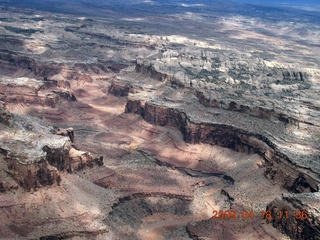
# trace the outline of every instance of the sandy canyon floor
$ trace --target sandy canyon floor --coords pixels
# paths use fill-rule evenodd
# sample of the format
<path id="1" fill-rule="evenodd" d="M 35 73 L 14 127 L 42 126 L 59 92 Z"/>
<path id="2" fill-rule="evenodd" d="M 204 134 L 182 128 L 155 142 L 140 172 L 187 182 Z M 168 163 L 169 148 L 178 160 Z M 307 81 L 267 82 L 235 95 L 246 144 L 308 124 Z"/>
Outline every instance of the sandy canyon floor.
<path id="1" fill-rule="evenodd" d="M 230 3 L 183 4 L 169 1 L 163 3 L 135 1 L 129 4 L 119 2 L 83 4 L 71 1 L 58 6 L 49 1 L 36 6 L 19 1 L 13 6 L 0 0 L 0 143 L 0 239 L 234 239 L 320 239 L 320 111 L 319 28 L 316 12 Z M 266 219 L 266 211 L 273 216 Z M 301 215 L 306 209 L 308 216 Z M 103 156 L 103 165 L 98 159 Z"/>

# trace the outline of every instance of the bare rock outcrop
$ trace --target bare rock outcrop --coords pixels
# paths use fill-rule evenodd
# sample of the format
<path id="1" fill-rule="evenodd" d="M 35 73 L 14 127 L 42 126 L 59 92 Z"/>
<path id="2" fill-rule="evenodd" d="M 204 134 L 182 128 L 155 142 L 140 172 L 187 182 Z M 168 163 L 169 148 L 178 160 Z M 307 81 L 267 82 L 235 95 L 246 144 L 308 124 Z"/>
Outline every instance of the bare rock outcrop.
<path id="1" fill-rule="evenodd" d="M 87 74 L 81 73 L 79 67 L 73 66 L 67 66 L 63 64 L 57 64 L 49 62 L 41 62 L 34 59 L 28 56 L 24 56 L 12 51 L 0 51 L 0 61 L 5 65 L 10 66 L 14 66 L 15 68 L 19 68 L 27 70 L 35 76 L 43 78 L 49 79 L 54 76 L 62 73 L 66 79 L 71 80 L 77 80 L 89 82 L 92 82 L 92 78 Z"/>
<path id="2" fill-rule="evenodd" d="M 244 102 L 240 102 L 236 100 L 232 99 L 224 99 L 214 98 L 214 96 L 209 96 L 205 95 L 202 91 L 197 91 L 197 97 L 200 103 L 207 107 L 217 108 L 226 109 L 224 110 L 234 111 L 242 113 L 246 113 L 254 117 L 270 120 L 277 120 L 281 121 L 285 123 L 289 123 L 297 125 L 301 122 L 308 122 L 298 118 L 298 115 L 289 115 L 285 113 L 281 109 L 277 108 L 268 108 L 264 106 L 255 106 L 251 104 Z"/>
<path id="3" fill-rule="evenodd" d="M 289 192 L 296 193 L 283 197 L 279 197 L 268 205 L 267 210 L 272 211 L 273 218 L 269 221 L 277 228 L 294 239 L 319 239 L 319 193 L 320 188 L 319 167 L 319 147 L 318 142 L 298 138 L 291 135 L 287 129 L 294 129 L 298 132 L 301 127 L 305 125 L 305 129 L 317 131 L 319 127 L 300 122 L 297 127 L 294 121 L 281 120 L 282 115 L 278 115 L 280 121 L 274 121 L 274 112 L 269 115 L 262 109 L 255 110 L 258 114 L 262 113 L 265 115 L 256 119 L 249 107 L 242 106 L 242 110 L 237 109 L 236 103 L 228 105 L 228 108 L 219 107 L 209 108 L 197 103 L 199 93 L 192 93 L 185 91 L 187 98 L 179 92 L 162 90 L 167 94 L 162 97 L 145 94 L 129 94 L 125 112 L 140 114 L 147 122 L 156 125 L 177 127 L 181 132 L 185 142 L 194 144 L 203 143 L 221 146 L 248 153 L 257 153 L 264 158 L 264 175 L 272 182 L 286 188 Z M 290 215 L 288 219 L 279 218 L 279 210 L 288 211 L 295 214 L 299 211 L 308 210 L 308 219 L 296 219 L 294 215 Z M 188 99 L 186 104 L 180 98 Z"/>
<path id="4" fill-rule="evenodd" d="M 136 61 L 136 65 L 135 69 L 137 72 L 147 74 L 151 77 L 158 80 L 159 81 L 166 81 L 171 79 L 173 78 L 169 75 L 163 72 L 161 72 L 152 64 L 146 65 L 146 64 L 142 62 Z"/>
<path id="5" fill-rule="evenodd" d="M 133 87 L 129 84 L 125 84 L 118 82 L 113 81 L 111 84 L 111 85 L 108 90 L 108 93 L 118 97 L 121 97 L 128 96 L 129 92 L 132 88 Z"/>
<path id="6" fill-rule="evenodd" d="M 72 143 L 73 141 L 74 143 L 74 129 L 72 128 L 62 129 L 64 128 L 60 128 L 56 129 L 55 133 L 62 136 L 68 136 Z"/>
<path id="7" fill-rule="evenodd" d="M 239 151 L 244 151 L 250 153 L 259 153 L 266 161 L 266 170 L 265 174 L 270 180 L 274 181 L 293 192 L 315 192 L 319 191 L 320 179 L 315 169 L 300 167 L 294 162 L 299 162 L 294 152 L 290 152 L 285 148 L 282 149 L 277 142 L 265 133 L 261 132 L 260 133 L 253 129 L 238 127 L 221 122 L 211 123 L 193 116 L 191 111 L 187 112 L 175 107 L 168 107 L 171 104 L 151 102 L 146 102 L 144 106 L 139 105 L 136 101 L 129 100 L 126 107 L 126 112 L 144 113 L 143 116 L 146 121 L 153 124 L 163 126 L 168 125 L 178 127 L 183 135 L 184 140 L 189 143 L 204 143 L 217 145 L 230 148 Z M 318 162 L 316 154 L 311 161 L 315 164 Z M 140 108 L 144 109 L 140 111 L 136 111 Z M 217 120 L 218 114 L 215 120 Z"/>
<path id="8" fill-rule="evenodd" d="M 138 114 L 144 116 L 144 107 L 142 105 L 141 100 L 137 99 L 128 99 L 128 100 L 125 107 L 125 113 L 131 113 Z"/>
<path id="9" fill-rule="evenodd" d="M 0 193 L 21 186 L 29 191 L 62 182 L 54 191 L 41 190 L 26 198 L 17 196 L 20 191 L 5 194 L 13 197 L 2 200 L 3 214 L 9 218 L 1 224 L 0 235 L 13 239 L 21 237 L 47 239 L 74 238 L 131 238 L 136 234 L 139 239 L 155 236 L 176 239 L 184 237 L 218 239 L 273 239 L 265 236 L 259 220 L 234 222 L 230 221 L 213 222 L 212 218 L 202 219 L 212 207 L 229 208 L 254 208 L 260 212 L 270 202 L 267 211 L 271 211 L 273 218 L 268 221 L 294 239 L 319 239 L 320 139 L 319 62 L 317 24 L 309 22 L 316 14 L 300 15 L 286 10 L 286 17 L 279 17 L 279 11 L 264 11 L 262 7 L 233 5 L 225 12 L 226 3 L 187 4 L 173 3 L 165 4 L 153 15 L 155 5 L 148 3 L 131 3 L 124 8 L 110 4 L 112 12 L 102 6 L 103 14 L 94 4 L 75 7 L 67 2 L 60 9 L 78 9 L 72 20 L 69 15 L 45 12 L 17 6 L 1 8 L 0 65 L 0 105 L 19 113 L 26 113 L 63 126 L 73 124 L 83 138 L 82 147 L 107 154 L 113 169 L 88 169 L 96 165 L 102 165 L 104 159 L 75 147 L 75 132 L 70 128 L 55 129 L 34 118 L 9 113 L 0 109 Z M 118 99 L 111 96 L 128 97 L 124 112 L 138 114 L 142 117 L 120 114 L 125 98 Z M 297 219 L 296 211 L 308 211 L 308 218 Z M 78 177 L 67 176 L 63 171 L 71 173 L 86 168 Z M 288 218 L 278 216 L 280 209 L 292 213 Z M 149 18 L 140 18 L 142 7 L 150 13 Z M 220 145 L 243 153 L 238 153 L 209 145 Z M 287 191 L 291 192 L 272 201 L 277 195 Z M 141 121 L 141 117 L 150 124 L 169 127 L 155 127 Z M 45 205 L 38 213 L 42 198 Z M 140 151 L 151 151 L 150 157 Z M 32 197 L 40 197 L 35 205 Z M 247 13 L 253 9 L 257 10 L 254 15 Z M 191 200 L 183 198 L 186 191 Z M 40 8 L 51 6 L 42 3 Z M 239 236 L 235 229 L 243 232 Z M 107 233 L 106 237 L 97 235 Z"/>
<path id="10" fill-rule="evenodd" d="M 54 134 L 54 130 L 39 120 L 30 117 L 15 115 L 11 115 L 3 110 L 1 110 L 0 137 L 1 146 L 0 151 L 1 156 L 0 161 L 6 162 L 0 166 L 6 166 L 0 171 L 5 171 L 22 187 L 29 191 L 35 190 L 42 186 L 56 184 L 60 184 L 61 180 L 60 171 L 65 170 L 69 172 L 82 169 L 87 166 L 91 167 L 103 164 L 103 157 L 94 157 L 91 153 L 75 149 L 72 145 L 74 137 L 73 129 L 69 128 L 65 130 L 61 129 Z M 1 189 L 6 188 L 2 182 Z"/>
<path id="11" fill-rule="evenodd" d="M 12 127 L 13 126 L 13 122 L 11 113 L 10 113 L 7 111 L 0 107 L 0 124 L 3 124 L 9 127 Z"/>
<path id="12" fill-rule="evenodd" d="M 285 194 L 278 197 L 267 206 L 266 210 L 270 212 L 269 218 L 266 218 L 268 222 L 272 223 L 274 227 L 287 234 L 292 239 L 311 239 L 313 240 L 320 239 L 320 214 L 319 210 L 320 202 L 320 193 L 312 194 L 305 193 L 303 194 Z"/>
<path id="13" fill-rule="evenodd" d="M 194 49 L 190 49 L 186 47 L 178 51 L 170 49 L 163 51 L 158 59 L 144 59 L 136 62 L 136 71 L 147 75 L 160 81 L 168 81 L 172 87 L 189 88 L 195 91 L 200 103 L 207 107 L 220 108 L 233 111 L 245 112 L 254 117 L 262 118 L 272 120 L 278 120 L 288 123 L 294 124 L 305 123 L 314 125 L 318 125 L 318 121 L 319 115 L 318 110 L 320 105 L 316 97 L 316 92 L 318 88 L 316 83 L 319 76 L 319 71 L 315 69 L 299 67 L 295 65 L 285 65 L 278 63 L 272 62 L 259 58 L 252 59 L 237 53 L 223 53 L 212 51 L 202 51 Z M 308 116 L 305 116 L 306 111 Z"/>
<path id="14" fill-rule="evenodd" d="M 55 81 L 47 80 L 40 80 L 33 78 L 28 78 L 24 77 L 20 78 L 2 77 L 0 85 L 0 100 L 6 104 L 11 103 L 17 103 L 31 105 L 35 105 L 48 106 L 53 108 L 57 106 L 60 102 L 65 101 L 77 101 L 76 97 L 71 90 L 60 89 Z"/>
<path id="15" fill-rule="evenodd" d="M 59 185 L 61 181 L 61 177 L 59 173 L 56 168 L 51 166 L 44 160 L 40 160 L 40 161 L 27 164 L 21 162 L 16 158 L 12 158 L 11 156 L 7 156 L 6 159 L 8 169 L 8 173 L 17 181 L 19 185 L 28 191 L 38 190 L 37 189 L 43 186 L 55 184 Z"/>
<path id="16" fill-rule="evenodd" d="M 58 170 L 62 171 L 66 170 L 67 172 L 71 173 L 77 170 L 80 170 L 87 166 L 92 167 L 95 165 L 103 165 L 103 157 L 95 157 L 90 153 L 85 151 L 81 151 L 76 149 L 72 146 L 70 141 L 68 141 L 60 148 L 51 148 L 45 145 L 43 149 L 46 153 L 46 159 L 50 165 L 55 166 Z"/>

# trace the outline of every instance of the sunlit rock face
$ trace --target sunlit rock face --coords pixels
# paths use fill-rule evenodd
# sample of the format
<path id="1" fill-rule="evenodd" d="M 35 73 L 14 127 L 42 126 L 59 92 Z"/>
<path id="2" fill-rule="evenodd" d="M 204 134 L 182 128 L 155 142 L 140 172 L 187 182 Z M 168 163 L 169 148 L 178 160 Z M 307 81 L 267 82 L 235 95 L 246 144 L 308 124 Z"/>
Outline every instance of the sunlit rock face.
<path id="1" fill-rule="evenodd" d="M 320 125 L 319 16 L 317 6 L 298 3 L 288 6 L 270 2 L 258 5 L 250 1 L 114 1 L 103 2 L 55 1 L 0 1 L 0 220 L 0 236 L 10 239 L 24 238 L 29 239 L 240 239 L 319 239 Z"/>
<path id="2" fill-rule="evenodd" d="M 74 139 L 72 129 L 66 129 L 67 137 L 60 129 L 55 135 L 52 128 L 47 126 L 42 122 L 35 118 L 13 115 L 2 109 L 1 119 L 1 151 L 4 161 L 7 166 L 0 171 L 6 171 L 12 178 L 16 180 L 19 185 L 29 191 L 38 189 L 43 186 L 55 184 L 60 185 L 61 177 L 58 170 L 71 172 L 82 169 L 86 166 L 92 166 L 96 164 L 103 164 L 102 159 L 93 157 L 89 152 L 76 150 L 71 144 Z M 3 189 L 7 188 L 4 184 Z"/>

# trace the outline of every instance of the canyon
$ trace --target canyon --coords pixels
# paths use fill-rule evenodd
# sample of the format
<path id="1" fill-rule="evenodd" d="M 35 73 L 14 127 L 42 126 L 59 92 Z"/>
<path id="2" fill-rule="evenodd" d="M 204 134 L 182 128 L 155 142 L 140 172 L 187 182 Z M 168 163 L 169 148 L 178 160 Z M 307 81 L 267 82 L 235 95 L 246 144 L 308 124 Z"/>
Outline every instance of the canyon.
<path id="1" fill-rule="evenodd" d="M 320 239 L 320 89 L 318 12 L 298 10 L 228 2 L 188 4 L 175 1 L 133 1 L 129 3 L 111 1 L 107 4 L 97 1 L 90 3 L 71 1 L 59 6 L 48 0 L 36 6 L 31 0 L 26 2 L 18 1 L 11 4 L 0 0 L 0 196 L 0 236 L 6 239 L 262 239 Z"/>

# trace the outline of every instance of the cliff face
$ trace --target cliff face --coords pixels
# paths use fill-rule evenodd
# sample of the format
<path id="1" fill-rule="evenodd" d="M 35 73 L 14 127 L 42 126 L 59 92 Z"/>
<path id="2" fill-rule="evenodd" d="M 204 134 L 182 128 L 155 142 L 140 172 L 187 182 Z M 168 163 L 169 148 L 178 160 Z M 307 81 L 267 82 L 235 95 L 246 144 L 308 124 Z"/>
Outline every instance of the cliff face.
<path id="1" fill-rule="evenodd" d="M 23 94 L 23 91 L 17 91 L 17 89 L 14 90 L 16 91 L 11 91 L 11 93 L 7 93 L 4 100 L 8 103 L 15 103 L 28 104 L 37 105 L 48 106 L 53 108 L 55 107 L 64 100 L 70 100 L 75 101 L 76 99 L 73 94 L 69 93 L 68 91 L 64 92 L 51 92 L 44 95 L 46 96 L 40 95 L 36 93 L 27 95 Z M 22 88 L 25 90 L 24 86 Z"/>
<path id="2" fill-rule="evenodd" d="M 124 84 L 117 82 L 113 81 L 111 84 L 111 85 L 108 90 L 108 93 L 118 97 L 121 97 L 128 96 L 129 92 L 132 87 L 128 84 Z"/>
<path id="3" fill-rule="evenodd" d="M 81 63 L 80 64 L 77 58 L 72 63 L 43 61 L 43 59 L 36 58 L 32 55 L 18 53 L 14 51 L 0 49 L 0 58 L 1 68 L 9 72 L 20 70 L 24 70 L 27 75 L 32 75 L 36 78 L 45 80 L 46 86 L 53 84 L 56 86 L 66 87 L 70 87 L 70 80 L 93 83 L 93 76 L 103 77 L 107 73 L 114 72 L 118 73 L 122 69 L 126 68 L 128 65 L 108 60 L 105 61 L 101 59 L 97 62 L 93 63 L 89 62 Z M 57 76 L 61 76 L 59 77 L 56 79 Z"/>
<path id="4" fill-rule="evenodd" d="M 12 116 L 9 112 L 4 109 L 5 108 L 0 107 L 0 124 L 3 124 L 9 127 L 12 127 L 13 125 L 13 121 Z"/>
<path id="5" fill-rule="evenodd" d="M 285 123 L 295 124 L 299 124 L 299 121 L 304 122 L 295 117 L 289 116 L 278 110 L 272 109 L 267 109 L 262 106 L 257 106 L 247 105 L 244 103 L 237 103 L 236 101 L 230 100 L 222 100 L 213 97 L 209 98 L 201 91 L 197 91 L 196 95 L 199 100 L 200 103 L 207 107 L 218 108 L 219 108 L 232 111 L 236 111 L 241 113 L 246 113 L 254 117 L 270 120 L 276 119 Z"/>
<path id="6" fill-rule="evenodd" d="M 273 216 L 280 209 L 289 209 L 294 212 L 303 208 L 312 212 L 312 205 L 305 205 L 297 206 L 294 202 L 305 194 L 310 194 L 311 197 L 318 198 L 318 193 L 320 189 L 319 166 L 319 129 L 317 101 L 312 102 L 306 98 L 300 96 L 281 96 L 282 102 L 271 98 L 265 87 L 260 88 L 256 86 L 259 93 L 266 91 L 264 95 L 255 100 L 255 94 L 250 87 L 244 84 L 249 89 L 250 95 L 243 98 L 242 86 L 234 86 L 237 91 L 237 97 L 234 89 L 225 90 L 225 84 L 221 92 L 208 90 L 208 84 L 199 79 L 189 80 L 187 76 L 172 74 L 172 68 L 156 62 L 149 63 L 136 63 L 135 71 L 142 75 L 135 78 L 140 79 L 146 76 L 157 81 L 165 81 L 165 83 L 154 83 L 154 86 L 164 86 L 151 88 L 147 87 L 151 80 L 144 85 L 147 89 L 139 91 L 134 88 L 143 89 L 141 80 L 136 83 L 132 82 L 133 91 L 129 92 L 125 112 L 139 114 L 147 122 L 155 125 L 175 127 L 179 129 L 185 142 L 193 144 L 202 143 L 221 146 L 245 153 L 257 153 L 264 159 L 263 166 L 264 174 L 273 184 L 278 185 L 293 193 L 298 193 L 289 204 L 283 199 L 279 202 L 275 200 L 269 204 L 266 210 L 271 209 Z M 280 219 L 279 212 L 272 223 L 276 227 L 294 239 L 313 239 L 317 239 L 318 225 L 309 222 L 319 222 L 319 216 L 314 214 L 306 221 L 295 220 L 295 216 L 285 219 Z M 306 72 L 278 69 L 275 78 L 279 79 L 269 86 L 275 91 L 270 93 L 276 96 L 279 89 L 286 93 L 291 92 L 286 90 L 289 85 L 295 84 L 310 94 L 308 87 L 310 76 Z M 216 82 L 220 80 L 215 78 L 214 89 L 217 89 Z M 303 103 L 298 105 L 298 101 Z M 172 62 L 176 62 L 175 58 Z"/>
<path id="7" fill-rule="evenodd" d="M 61 70 L 61 66 L 47 65 L 41 65 L 37 64 L 35 60 L 29 57 L 24 56 L 20 56 L 13 52 L 7 51 L 1 51 L 0 54 L 0 59 L 4 64 L 11 65 L 15 67 L 18 67 L 29 70 L 38 76 L 46 76 L 44 77 L 52 76 L 59 73 L 62 69 Z"/>
<path id="8" fill-rule="evenodd" d="M 265 173 L 266 177 L 293 192 L 314 192 L 319 191 L 320 178 L 313 174 L 309 174 L 303 169 L 291 164 L 290 158 L 283 153 L 271 140 L 264 136 L 240 129 L 224 124 L 214 124 L 198 122 L 192 122 L 189 118 L 187 114 L 181 111 L 158 104 L 148 102 L 143 106 L 133 101 L 128 101 L 126 108 L 126 112 L 140 113 L 135 109 L 144 108 L 140 112 L 144 113 L 143 118 L 149 123 L 163 126 L 168 125 L 178 127 L 183 135 L 184 141 L 191 144 L 202 143 L 223 146 L 237 151 L 241 151 L 249 153 L 257 153 L 264 157 L 267 164 Z"/>
<path id="9" fill-rule="evenodd" d="M 145 105 L 144 112 L 144 119 L 148 122 L 152 124 L 163 126 L 167 125 L 174 126 L 181 126 L 185 123 L 179 121 L 179 113 L 173 109 L 168 108 L 164 106 L 152 104 L 152 103 L 147 102 Z"/>
<path id="10" fill-rule="evenodd" d="M 78 150 L 71 146 L 71 142 L 66 142 L 62 148 L 54 149 L 48 148 L 50 147 L 45 146 L 43 150 L 46 152 L 46 159 L 48 163 L 56 168 L 61 171 L 65 171 L 71 173 L 77 170 L 80 170 L 86 167 L 92 167 L 95 165 L 103 165 L 103 157 L 94 157 L 91 153 L 83 151 Z"/>
<path id="11" fill-rule="evenodd" d="M 66 171 L 70 173 L 76 170 L 103 164 L 103 157 L 94 157 L 91 153 L 75 149 L 72 143 L 74 139 L 73 129 L 58 129 L 54 135 L 53 130 L 38 120 L 28 117 L 13 115 L 1 109 L 0 120 L 1 145 L 0 147 L 1 161 L 0 165 L 5 169 L 0 170 L 6 172 L 22 187 L 29 191 L 33 191 L 43 186 L 55 184 L 60 184 L 61 180 L 60 171 Z M 1 189 L 4 190 L 11 188 L 1 181 Z"/>
<path id="12" fill-rule="evenodd" d="M 23 164 L 19 162 L 15 159 L 8 157 L 6 159 L 8 170 L 8 172 L 19 185 L 28 191 L 33 191 L 43 186 L 55 184 L 59 185 L 61 181 L 61 177 L 59 173 L 56 168 L 50 165 L 47 161 L 43 160 L 33 163 L 27 164 Z"/>
<path id="13" fill-rule="evenodd" d="M 126 113 L 132 113 L 141 114 L 145 121 L 155 125 L 168 126 L 173 126 L 179 128 L 183 136 L 184 141 L 192 144 L 203 143 L 222 146 L 238 151 L 249 153 L 257 153 L 264 158 L 264 162 L 265 175 L 270 181 L 285 188 L 290 192 L 300 194 L 293 194 L 279 197 L 267 205 L 266 211 L 270 210 L 273 218 L 266 220 L 270 223 L 293 239 L 319 239 L 320 232 L 319 221 L 320 216 L 317 209 L 319 206 L 319 196 L 320 178 L 316 171 L 312 172 L 315 169 L 297 166 L 294 154 L 289 154 L 285 146 L 287 146 L 276 137 L 269 134 L 258 133 L 256 130 L 248 128 L 240 128 L 226 122 L 216 123 L 220 113 L 216 113 L 215 117 L 209 122 L 192 115 L 192 111 L 188 111 L 187 107 L 179 107 L 179 103 L 177 104 L 166 103 L 162 101 L 148 101 L 144 104 L 130 95 L 126 107 Z M 308 218 L 304 219 L 297 219 L 295 215 L 300 213 L 305 210 L 308 212 Z M 287 210 L 289 213 L 288 217 L 279 216 L 280 210 L 284 215 Z M 238 121 L 242 121 L 239 117 Z"/>
<path id="14" fill-rule="evenodd" d="M 224 1 L 206 1 L 205 6 L 175 3 L 165 4 L 154 14 L 154 5 L 146 2 L 120 7 L 122 1 L 109 1 L 108 8 L 101 6 L 103 13 L 100 18 L 95 4 L 73 6 L 77 1 L 64 1 L 61 8 L 76 9 L 85 14 L 75 16 L 38 11 L 27 8 L 11 7 L 0 7 L 0 104 L 17 113 L 11 114 L 0 109 L 0 192 L 4 192 L 0 198 L 0 235 L 7 239 L 57 239 L 66 238 L 101 239 L 151 239 L 155 236 L 171 239 L 282 239 L 272 235 L 280 233 L 258 219 L 240 219 L 241 211 L 251 209 L 260 216 L 262 210 L 271 211 L 273 218 L 268 221 L 294 239 L 319 237 L 319 202 L 311 198 L 319 199 L 320 126 L 319 77 L 318 25 L 307 24 L 316 14 L 297 16 L 295 12 L 285 11 L 293 21 L 275 11 L 260 11 L 253 14 L 230 14 L 230 9 L 248 13 L 247 7 L 228 3 L 228 12 Z M 239 219 L 235 221 L 211 218 L 213 210 L 237 210 Z M 104 153 L 112 169 L 92 167 L 103 164 L 103 159 L 81 149 Z M 297 219 L 295 212 L 308 210 L 308 219 Z M 148 19 L 137 18 L 142 6 L 148 13 Z M 77 130 L 50 127 L 38 119 L 61 127 L 72 126 Z M 279 210 L 290 212 L 290 218 L 279 217 Z M 44 2 L 40 7 L 55 10 Z M 122 114 L 127 96 L 125 112 L 139 115 Z M 287 191 L 300 194 L 280 195 Z M 125 16 L 117 14 L 123 10 L 127 10 Z M 27 194 L 22 188 L 32 192 L 38 190 L 33 194 Z"/>
<path id="15" fill-rule="evenodd" d="M 138 114 L 142 116 L 144 116 L 144 106 L 143 108 L 142 104 L 140 100 L 129 99 L 127 102 L 127 103 L 125 107 L 125 113 L 131 113 Z"/>
<path id="16" fill-rule="evenodd" d="M 320 197 L 319 193 L 315 194 L 287 194 L 278 197 L 267 206 L 266 210 L 271 212 L 270 218 L 266 218 L 268 222 L 273 224 L 274 227 L 287 234 L 292 239 L 298 239 L 313 240 L 320 239 L 320 215 L 319 213 Z"/>
<path id="17" fill-rule="evenodd" d="M 157 70 L 152 64 L 148 65 L 143 64 L 145 63 L 136 62 L 136 64 L 135 68 L 136 72 L 146 74 L 150 76 L 150 77 L 158 80 L 159 81 L 165 81 L 170 80 L 173 78 L 169 75 L 164 73 Z"/>
<path id="18" fill-rule="evenodd" d="M 194 91 L 200 103 L 207 107 L 216 108 L 246 113 L 254 117 L 297 125 L 303 123 L 319 126 L 318 120 L 319 102 L 315 99 L 316 94 L 313 90 L 318 88 L 314 84 L 319 76 L 319 72 L 314 69 L 300 69 L 289 65 L 280 67 L 262 59 L 250 60 L 236 54 L 232 57 L 228 56 L 222 56 L 217 53 L 192 50 L 189 49 L 182 53 L 177 51 L 169 50 L 162 52 L 161 57 L 151 60 L 137 61 L 135 70 L 160 81 L 168 81 L 172 87 L 187 88 Z M 306 111 L 308 116 L 305 116 Z"/>

